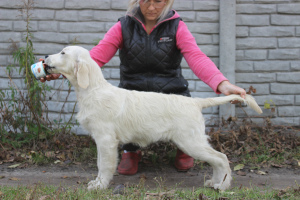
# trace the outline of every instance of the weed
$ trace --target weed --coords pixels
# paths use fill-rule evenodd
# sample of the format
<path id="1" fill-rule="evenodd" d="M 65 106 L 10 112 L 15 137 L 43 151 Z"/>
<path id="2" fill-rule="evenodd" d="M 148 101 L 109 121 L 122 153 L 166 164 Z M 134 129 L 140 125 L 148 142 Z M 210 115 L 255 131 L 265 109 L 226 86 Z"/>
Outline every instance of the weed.
<path id="1" fill-rule="evenodd" d="M 9 82 L 10 90 L 0 90 L 0 141 L 2 145 L 2 149 L 19 149 L 23 147 L 29 148 L 32 150 L 42 149 L 54 145 L 59 148 L 66 148 L 62 146 L 66 142 L 58 140 L 64 138 L 61 135 L 70 133 L 72 126 L 71 122 L 74 114 L 70 117 L 68 122 L 64 123 L 60 120 L 54 121 L 50 121 L 46 99 L 47 94 L 51 89 L 48 85 L 36 80 L 34 76 L 31 72 L 31 65 L 35 62 L 36 58 L 34 54 L 34 50 L 32 41 L 33 35 L 30 31 L 30 21 L 33 9 L 34 9 L 34 0 L 22 0 L 20 14 L 24 17 L 26 24 L 25 38 L 26 42 L 24 47 L 18 47 L 18 44 L 11 39 L 11 48 L 13 59 L 15 64 L 7 67 L 6 71 Z M 15 79 L 12 74 L 17 71 L 22 79 Z M 71 91 L 71 85 L 70 87 L 64 104 L 64 106 Z M 0 152 L 0 157 L 7 157 Z M 75 109 L 76 103 L 73 109 L 73 114 Z M 54 137 L 56 141 L 51 141 Z"/>
<path id="2" fill-rule="evenodd" d="M 230 128 L 225 133 L 222 129 L 216 130 L 212 129 L 209 133 L 211 139 L 211 143 L 215 149 L 227 155 L 229 159 L 234 159 L 246 164 L 252 163 L 253 164 L 268 164 L 272 163 L 277 164 L 286 162 L 291 159 L 299 160 L 299 153 L 300 138 L 296 135 L 296 131 L 293 131 L 293 127 L 277 127 L 273 125 L 267 117 L 263 126 L 259 126 L 251 122 L 244 120 L 240 124 L 235 121 L 231 121 L 223 122 L 230 124 Z"/>
<path id="3" fill-rule="evenodd" d="M 208 188 L 189 189 L 171 188 L 162 188 L 159 186 L 150 190 L 142 186 L 129 186 L 125 187 L 123 194 L 113 194 L 112 189 L 88 191 L 84 186 L 80 185 L 76 187 L 69 188 L 61 186 L 49 186 L 41 184 L 39 184 L 32 186 L 20 186 L 16 187 L 0 186 L 0 198 L 4 200 L 11 199 L 63 199 L 61 200 L 68 199 L 228 199 L 237 200 L 242 199 L 249 200 L 255 199 L 259 200 L 280 199 L 299 199 L 299 188 L 289 188 L 282 190 L 276 190 L 268 188 L 259 188 L 253 186 L 249 188 L 244 187 L 234 188 L 229 191 L 223 192 Z"/>

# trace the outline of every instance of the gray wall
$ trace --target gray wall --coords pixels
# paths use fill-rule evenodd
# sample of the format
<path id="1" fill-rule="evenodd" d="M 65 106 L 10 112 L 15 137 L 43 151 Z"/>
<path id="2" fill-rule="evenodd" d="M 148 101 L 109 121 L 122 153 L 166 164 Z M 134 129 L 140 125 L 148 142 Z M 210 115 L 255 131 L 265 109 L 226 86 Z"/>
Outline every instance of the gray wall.
<path id="1" fill-rule="evenodd" d="M 254 1 L 240 0 L 237 5 L 236 22 L 236 81 L 239 86 L 246 87 L 252 84 L 257 90 L 257 94 L 256 98 L 259 104 L 263 105 L 266 100 L 272 100 L 276 106 L 275 117 L 271 120 L 278 125 L 299 125 L 300 107 L 300 1 L 278 0 L 271 0 L 267 1 L 257 0 Z M 265 115 L 270 114 L 269 110 L 266 110 Z"/>
<path id="2" fill-rule="evenodd" d="M 174 6 L 188 26 L 202 51 L 207 54 L 231 81 L 244 88 L 255 87 L 257 92 L 255 96 L 260 106 L 264 106 L 265 101 L 273 101 L 276 107 L 274 114 L 269 109 L 264 111 L 264 116 L 273 116 L 272 121 L 279 125 L 299 125 L 300 117 L 300 7 L 300 0 L 182 0 L 175 0 Z M 110 27 L 126 12 L 127 0 L 35 0 L 35 8 L 32 13 L 30 29 L 34 36 L 33 42 L 37 59 L 47 54 L 56 53 L 66 46 L 76 44 L 91 49 L 103 36 Z M 24 32 L 26 28 L 23 18 L 18 10 L 21 0 L 0 0 L 0 86 L 3 91 L 7 89 L 9 80 L 5 72 L 5 67 L 13 62 L 10 51 L 11 39 L 21 47 L 25 45 Z M 48 105 L 51 119 L 57 119 L 61 118 L 65 121 L 70 118 L 76 99 L 75 93 L 71 92 L 63 111 L 64 115 L 60 115 L 61 110 L 68 93 L 68 84 L 61 79 L 47 83 L 54 88 L 48 95 Z M 189 81 L 192 97 L 211 97 L 218 96 L 192 73 L 185 61 L 182 62 L 184 77 Z M 104 76 L 114 85 L 118 85 L 119 79 L 119 60 L 117 54 L 103 69 Z M 217 123 L 219 117 L 219 108 L 215 107 L 203 110 L 208 124 L 212 125 Z M 14 73 L 14 82 L 21 90 L 24 86 L 18 73 Z M 236 115 L 241 117 L 246 116 L 241 108 L 235 109 Z M 221 109 L 220 115 L 226 115 L 230 113 L 229 109 Z M 250 109 L 246 109 L 249 115 L 256 115 Z M 262 122 L 262 118 L 253 118 L 257 122 Z M 236 13 L 227 12 L 230 8 Z M 227 2 L 233 4 L 227 6 Z"/>

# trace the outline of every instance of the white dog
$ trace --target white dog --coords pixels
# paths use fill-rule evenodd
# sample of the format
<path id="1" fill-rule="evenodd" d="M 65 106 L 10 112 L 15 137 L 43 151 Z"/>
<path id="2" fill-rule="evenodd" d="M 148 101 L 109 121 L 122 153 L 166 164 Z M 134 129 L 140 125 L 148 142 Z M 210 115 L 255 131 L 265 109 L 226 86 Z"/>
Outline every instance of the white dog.
<path id="1" fill-rule="evenodd" d="M 121 143 L 134 143 L 142 147 L 158 141 L 171 141 L 177 145 L 182 151 L 196 159 L 208 162 L 213 168 L 213 175 L 211 180 L 206 181 L 205 185 L 224 190 L 230 187 L 231 178 L 231 170 L 226 155 L 216 151 L 212 148 L 208 142 L 208 137 L 205 133 L 205 126 L 204 119 L 200 111 L 204 108 L 224 104 L 234 100 L 238 100 L 246 103 L 258 113 L 263 113 L 253 98 L 249 95 L 244 99 L 237 95 L 203 99 L 199 98 L 193 98 L 177 95 L 169 95 L 160 93 L 131 91 L 119 88 L 112 85 L 105 80 L 99 66 L 91 58 L 88 51 L 81 47 L 71 46 L 63 49 L 60 53 L 49 56 L 45 61 L 48 66 L 48 72 L 53 73 L 61 73 L 69 80 L 74 87 L 76 92 L 79 105 L 79 110 L 77 117 L 79 122 L 91 135 L 96 142 L 98 154 L 97 159 L 97 165 L 99 170 L 97 178 L 88 184 L 88 189 L 102 189 L 107 188 L 117 167 L 118 159 L 118 145 Z"/>

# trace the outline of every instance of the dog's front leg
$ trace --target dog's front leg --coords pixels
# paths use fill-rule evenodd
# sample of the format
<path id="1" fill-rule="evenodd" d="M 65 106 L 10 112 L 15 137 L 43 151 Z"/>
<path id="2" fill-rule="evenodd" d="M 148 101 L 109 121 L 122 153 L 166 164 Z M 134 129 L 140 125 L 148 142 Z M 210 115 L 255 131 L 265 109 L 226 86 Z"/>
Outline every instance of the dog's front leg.
<path id="1" fill-rule="evenodd" d="M 97 157 L 98 175 L 96 179 L 92 181 L 89 182 L 88 187 L 89 190 L 98 189 L 106 189 L 108 186 L 113 177 L 113 175 L 117 167 L 117 163 L 118 153 L 117 149 L 118 145 L 118 141 L 110 135 L 104 135 L 103 137 L 99 136 L 95 136 L 94 138 L 97 146 Z"/>

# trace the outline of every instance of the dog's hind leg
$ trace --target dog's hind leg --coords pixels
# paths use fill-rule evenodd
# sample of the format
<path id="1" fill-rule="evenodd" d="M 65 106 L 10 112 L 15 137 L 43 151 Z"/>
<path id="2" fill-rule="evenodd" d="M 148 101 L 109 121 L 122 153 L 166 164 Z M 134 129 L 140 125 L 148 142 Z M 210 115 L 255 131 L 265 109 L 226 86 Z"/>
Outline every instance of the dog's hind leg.
<path id="1" fill-rule="evenodd" d="M 215 150 L 209 145 L 207 141 L 203 143 L 203 139 L 202 137 L 202 142 L 199 142 L 199 140 L 195 140 L 195 138 L 192 138 L 183 140 L 177 142 L 174 141 L 182 151 L 196 159 L 198 159 L 209 163 L 213 168 L 213 174 L 212 179 L 205 182 L 205 186 L 213 187 L 216 189 L 226 190 L 230 187 L 230 183 L 232 178 L 231 175 L 231 171 L 228 160 L 226 155 Z"/>
<path id="2" fill-rule="evenodd" d="M 88 188 L 89 190 L 98 189 L 103 189 L 107 188 L 109 184 L 113 177 L 113 175 L 117 167 L 118 155 L 117 146 L 118 148 L 118 143 L 119 143 L 117 139 L 113 138 L 113 134 L 109 135 L 105 134 L 106 135 L 99 135 L 93 136 L 97 146 L 97 157 L 98 175 L 96 179 L 88 183 Z"/>

